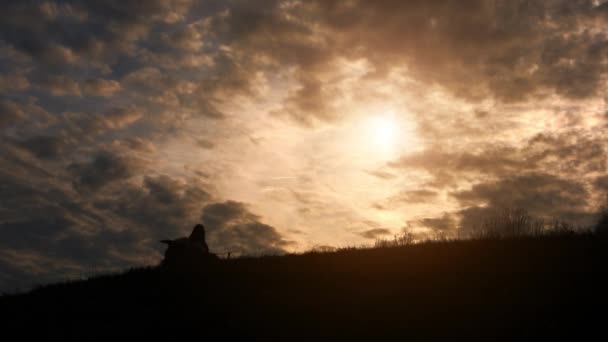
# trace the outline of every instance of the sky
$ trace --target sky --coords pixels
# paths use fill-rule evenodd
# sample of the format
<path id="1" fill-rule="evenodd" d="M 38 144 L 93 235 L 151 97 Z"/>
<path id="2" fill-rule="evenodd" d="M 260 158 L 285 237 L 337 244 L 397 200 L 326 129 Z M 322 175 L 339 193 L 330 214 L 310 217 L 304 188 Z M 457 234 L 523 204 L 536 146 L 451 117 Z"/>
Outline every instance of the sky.
<path id="1" fill-rule="evenodd" d="M 158 263 L 164 250 L 159 240 L 187 235 L 196 223 L 204 223 L 211 252 L 256 255 L 267 253 L 301 252 L 317 247 L 366 245 L 407 231 L 422 236 L 457 236 L 502 208 L 524 208 L 536 217 L 563 220 L 582 226 L 592 224 L 599 204 L 608 190 L 607 151 L 608 2 L 594 0 L 443 0 L 356 0 L 264 1 L 210 0 L 8 1 L 3 2 L 0 14 L 0 292 L 113 270 Z"/>

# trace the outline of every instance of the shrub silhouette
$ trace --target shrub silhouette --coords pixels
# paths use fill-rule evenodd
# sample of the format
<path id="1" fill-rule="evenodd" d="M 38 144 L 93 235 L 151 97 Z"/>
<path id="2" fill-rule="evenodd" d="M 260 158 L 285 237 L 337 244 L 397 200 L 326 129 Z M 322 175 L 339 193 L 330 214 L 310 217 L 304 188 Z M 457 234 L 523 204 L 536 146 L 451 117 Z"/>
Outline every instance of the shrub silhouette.
<path id="1" fill-rule="evenodd" d="M 398 247 L 408 246 L 414 243 L 414 237 L 413 233 L 409 232 L 404 232 L 400 234 L 394 235 L 393 239 L 377 239 L 374 244 L 375 248 Z"/>
<path id="2" fill-rule="evenodd" d="M 534 217 L 526 210 L 522 208 L 506 208 L 495 212 L 476 225 L 464 228 L 468 228 L 468 233 L 466 237 L 474 239 L 498 239 L 524 237 L 531 237 L 549 234 L 555 235 L 562 234 L 566 235 L 575 233 L 584 229 L 567 222 L 555 218 L 551 220 L 547 220 Z"/>

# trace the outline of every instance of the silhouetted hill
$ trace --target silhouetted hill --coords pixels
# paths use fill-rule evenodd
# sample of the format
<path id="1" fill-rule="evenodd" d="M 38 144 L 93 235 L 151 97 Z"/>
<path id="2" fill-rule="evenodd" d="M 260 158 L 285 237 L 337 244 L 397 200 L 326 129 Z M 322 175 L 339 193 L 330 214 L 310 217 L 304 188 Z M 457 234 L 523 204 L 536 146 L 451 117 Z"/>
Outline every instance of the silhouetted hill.
<path id="1" fill-rule="evenodd" d="M 388 248 L 343 250 L 336 252 L 225 260 L 189 271 L 173 272 L 154 267 L 127 271 L 123 274 L 103 276 L 94 279 L 46 286 L 27 293 L 0 298 L 4 336 L 16 332 L 21 339 L 34 335 L 51 339 L 68 338 L 83 340 L 131 337 L 138 340 L 160 337 L 176 341 L 180 338 L 258 340 L 372 340 L 401 338 L 407 340 L 449 339 L 500 340 L 585 338 L 594 333 L 604 334 L 607 248 L 606 240 L 589 235 L 571 235 L 513 239 L 443 242 Z"/>

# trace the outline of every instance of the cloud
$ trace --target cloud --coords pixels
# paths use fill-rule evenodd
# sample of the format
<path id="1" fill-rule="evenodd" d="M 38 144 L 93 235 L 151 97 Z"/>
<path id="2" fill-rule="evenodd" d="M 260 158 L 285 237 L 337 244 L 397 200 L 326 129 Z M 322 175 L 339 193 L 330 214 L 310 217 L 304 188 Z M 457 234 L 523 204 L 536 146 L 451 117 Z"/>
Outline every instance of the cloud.
<path id="1" fill-rule="evenodd" d="M 599 13 L 590 1 L 571 2 L 563 1 L 522 3 L 517 1 L 468 1 L 464 3 L 441 4 L 432 2 L 417 2 L 399 3 L 392 1 L 358 2 L 348 4 L 323 6 L 329 25 L 344 32 L 366 32 L 356 41 L 361 44 L 365 54 L 384 58 L 402 60 L 412 66 L 417 77 L 424 80 L 438 82 L 460 96 L 474 98 L 481 94 L 492 95 L 501 100 L 508 101 L 521 100 L 547 88 L 569 97 L 591 96 L 599 85 L 597 77 L 591 70 L 606 72 L 601 66 L 601 48 L 595 45 L 606 39 L 578 29 L 593 26 Z M 391 44 L 399 38 L 405 40 L 409 44 Z M 570 64 L 566 63 L 570 57 L 574 61 Z M 586 82 L 582 90 L 579 82 Z M 558 58 L 549 58 L 551 54 Z"/>
<path id="2" fill-rule="evenodd" d="M 256 79 L 291 70 L 294 83 L 281 112 L 306 125 L 317 120 L 335 120 L 343 110 L 333 102 L 341 93 L 341 81 L 328 82 L 329 75 L 335 80 L 349 77 L 335 67 L 340 60 L 365 60 L 369 66 L 368 77 L 382 77 L 394 68 L 406 66 L 410 76 L 427 85 L 438 84 L 457 96 L 468 99 L 492 97 L 499 101 L 513 102 L 554 93 L 573 99 L 596 95 L 606 68 L 603 62 L 606 37 L 596 30 L 606 19 L 602 5 L 596 8 L 591 1 L 534 1 L 524 5 L 518 1 L 468 1 L 464 4 L 441 4 L 433 2 L 355 1 L 342 4 L 313 1 L 302 3 L 269 1 L 260 6 L 244 2 L 193 4 L 189 1 L 149 1 L 144 5 L 135 1 L 92 3 L 69 1 L 51 5 L 45 3 L 29 6 L 14 4 L 7 7 L 3 19 L 3 39 L 11 46 L 39 62 L 53 65 L 80 64 L 108 73 L 120 58 L 148 57 L 148 62 L 177 59 L 182 52 L 190 53 L 189 60 L 206 60 L 205 78 L 194 81 L 197 89 L 187 96 L 177 96 L 174 92 L 163 100 L 205 108 L 202 115 L 221 116 L 217 105 L 233 94 L 255 94 Z M 107 96 L 117 90 L 116 81 L 92 78 L 81 85 L 86 93 Z M 76 86 L 65 79 L 53 81 L 51 91 L 58 95 L 78 94 Z M 186 22 L 186 12 L 195 19 Z M 158 32 L 166 24 L 172 29 Z M 167 62 L 166 68 L 175 67 L 175 63 Z"/>
<path id="3" fill-rule="evenodd" d="M 144 67 L 128 73 L 121 81 L 124 87 L 128 89 L 134 100 L 143 105 L 152 103 L 156 108 L 180 112 L 187 116 L 211 118 L 218 119 L 223 118 L 224 114 L 217 107 L 217 103 L 222 101 L 218 98 L 218 91 L 226 92 L 227 88 L 222 84 L 231 82 L 228 80 L 213 75 L 211 79 L 195 81 L 186 80 L 176 77 L 171 73 L 166 73 L 156 67 Z"/>
<path id="4" fill-rule="evenodd" d="M 292 87 L 283 108 L 277 112 L 288 115 L 305 125 L 315 120 L 334 120 L 340 111 L 331 104 L 338 93 L 326 79 L 336 73 L 337 60 L 366 60 L 370 67 L 369 77 L 386 76 L 393 68 L 406 67 L 410 76 L 425 85 L 439 85 L 457 97 L 476 101 L 486 98 L 508 103 L 556 94 L 573 99 L 593 97 L 601 86 L 601 77 L 607 70 L 603 62 L 606 37 L 596 29 L 605 19 L 602 10 L 589 1 L 572 2 L 563 0 L 554 2 L 534 1 L 525 5 L 518 1 L 467 1 L 463 3 L 412 2 L 402 3 L 390 0 L 368 2 L 360 0 L 340 4 L 315 1 L 301 3 L 267 2 L 263 8 L 246 3 L 234 3 L 227 9 L 206 18 L 202 29 L 190 27 L 176 33 L 176 42 L 184 39 L 183 47 L 198 49 L 200 44 L 193 44 L 201 32 L 211 40 L 222 42 L 228 52 L 217 56 L 216 61 L 222 67 L 222 80 L 213 87 L 218 91 L 249 92 L 257 70 L 294 70 L 292 75 L 297 87 Z M 338 72 L 337 77 L 348 77 Z"/>
<path id="5" fill-rule="evenodd" d="M 98 96 L 107 97 L 112 95 L 121 89 L 120 83 L 114 80 L 96 79 L 90 79 L 85 81 L 83 86 L 83 90 L 86 95 Z"/>
<path id="6" fill-rule="evenodd" d="M 105 215 L 97 211 L 70 189 L 62 186 L 55 175 L 50 174 L 38 175 L 34 167 L 22 166 L 3 169 L 0 173 L 0 198 L 11 198 L 11 201 L 4 201 L 0 213 L 0 268 L 3 275 L 0 279 L 0 288 L 7 290 L 17 288 L 26 289 L 36 283 L 55 281 L 67 276 L 76 276 L 95 267 L 101 270 L 141 263 L 136 261 L 136 254 L 146 254 L 145 249 L 141 249 L 134 241 L 133 236 L 138 232 L 114 226 L 113 215 Z"/>
<path id="7" fill-rule="evenodd" d="M 536 135 L 530 140 L 525 148 L 525 152 L 529 155 L 529 159 L 546 169 L 553 170 L 558 170 L 563 173 L 574 175 L 586 174 L 596 172 L 604 173 L 608 170 L 607 167 L 608 157 L 606 153 L 606 146 L 603 142 L 601 136 L 592 137 L 579 131 L 570 131 L 559 135 L 543 134 Z"/>
<path id="8" fill-rule="evenodd" d="M 37 157 L 41 159 L 55 159 L 61 156 L 62 153 L 66 144 L 66 143 L 62 138 L 55 136 L 36 136 L 19 143 L 19 145 L 29 151 Z"/>
<path id="9" fill-rule="evenodd" d="M 457 228 L 457 220 L 449 214 L 445 213 L 442 217 L 429 218 L 425 218 L 415 221 L 418 225 L 431 229 L 435 231 L 449 231 L 453 230 Z"/>
<path id="10" fill-rule="evenodd" d="M 23 110 L 15 102 L 8 100 L 0 100 L 0 129 L 8 126 L 23 118 L 24 114 Z"/>
<path id="11" fill-rule="evenodd" d="M 534 216 L 547 219 L 556 218 L 580 225 L 591 224 L 594 218 L 593 199 L 603 176 L 594 179 L 594 174 L 605 174 L 607 162 L 604 139 L 601 135 L 589 134 L 579 128 L 569 128 L 560 132 L 546 132 L 534 135 L 518 144 L 495 144 L 485 145 L 483 141 L 471 148 L 477 152 L 433 146 L 425 151 L 410 153 L 389 164 L 391 168 L 405 172 L 418 172 L 432 176 L 425 183 L 422 195 L 427 191 L 434 192 L 447 189 L 449 197 L 457 201 L 458 210 L 421 220 L 411 221 L 416 225 L 437 229 L 462 227 L 465 231 L 498 211 L 509 208 L 525 208 Z M 401 192 L 386 201 L 393 203 L 397 200 L 408 204 L 408 192 Z M 431 204 L 438 199 L 429 197 Z"/>
<path id="12" fill-rule="evenodd" d="M 391 168 L 406 170 L 420 170 L 430 173 L 434 178 L 432 185 L 440 188 L 459 181 L 474 178 L 482 175 L 493 178 L 507 177 L 513 174 L 545 170 L 551 170 L 563 175 L 574 176 L 595 172 L 606 172 L 606 167 L 608 160 L 604 143 L 601 136 L 589 136 L 579 131 L 574 130 L 560 133 L 534 135 L 520 146 L 498 145 L 489 145 L 485 146 L 475 153 L 464 150 L 451 151 L 445 150 L 440 147 L 433 147 L 423 151 L 407 154 L 395 161 L 388 163 Z"/>
<path id="13" fill-rule="evenodd" d="M 4 128 L 9 129 L 1 133 L 12 136 L 13 138 L 18 137 L 23 138 L 38 133 L 38 134 L 43 130 L 47 129 L 55 123 L 57 119 L 38 103 L 36 98 L 29 97 L 24 99 L 18 98 L 4 99 L 0 99 L 0 129 Z"/>
<path id="14" fill-rule="evenodd" d="M 143 154 L 153 153 L 157 151 L 157 149 L 153 142 L 149 140 L 137 137 L 129 138 L 117 139 L 112 142 L 112 146 L 120 150 L 125 150 L 125 149 L 137 152 Z"/>
<path id="15" fill-rule="evenodd" d="M 60 177 L 48 174 L 38 176 L 24 167 L 18 170 L 4 169 L 0 172 L 0 197 L 13 199 L 0 207 L 0 275 L 0 289 L 7 290 L 19 287 L 25 289 L 36 283 L 59 280 L 64 277 L 78 276 L 94 268 L 99 271 L 119 269 L 129 266 L 157 263 L 161 255 L 162 247 L 158 240 L 187 234 L 192 225 L 198 221 L 202 207 L 211 198 L 200 183 L 180 181 L 167 176 L 147 177 L 141 183 L 116 180 L 121 186 L 101 188 L 85 195 L 73 191 L 62 182 Z"/>
<path id="16" fill-rule="evenodd" d="M 102 3 L 74 1 L 67 1 L 60 4 L 43 2 L 31 4 L 15 3 L 6 6 L 0 21 L 1 38 L 24 53 L 41 62 L 53 67 L 70 65 L 74 63 L 87 64 L 100 68 L 109 61 L 115 60 L 122 55 L 134 52 L 136 41 L 146 35 L 155 23 L 165 22 L 168 17 L 179 18 L 189 7 L 188 1 L 149 1 L 144 4 L 137 1 L 111 1 Z M 66 31 L 66 26 L 71 28 Z"/>
<path id="17" fill-rule="evenodd" d="M 145 115 L 142 111 L 133 107 L 114 107 L 101 112 L 67 112 L 62 115 L 63 122 L 62 123 L 65 127 L 65 131 L 74 137 L 80 140 L 91 140 L 104 135 L 113 133 L 116 131 L 124 129 L 140 120 Z"/>
<path id="18" fill-rule="evenodd" d="M 470 190 L 455 191 L 450 194 L 465 208 L 460 213 L 462 217 L 461 226 L 466 229 L 479 222 L 481 217 L 497 210 L 508 208 L 524 208 L 533 216 L 541 218 L 557 218 L 571 222 L 575 222 L 582 225 L 590 224 L 594 216 L 588 205 L 589 194 L 584 184 L 579 181 L 571 180 L 544 173 L 527 173 L 503 178 L 497 181 L 480 183 L 475 185 Z"/>
<path id="19" fill-rule="evenodd" d="M 452 177 L 456 173 L 481 173 L 495 175 L 499 175 L 508 174 L 516 170 L 521 170 L 534 165 L 528 164 L 519 158 L 518 151 L 510 147 L 496 147 L 498 148 L 487 147 L 478 153 L 474 153 L 466 151 L 444 151 L 439 148 L 416 152 L 403 156 L 399 160 L 389 163 L 389 166 L 396 168 L 425 170 L 433 174 L 438 180 L 451 181 Z"/>
<path id="20" fill-rule="evenodd" d="M 80 84 L 75 80 L 66 76 L 55 76 L 42 78 L 37 80 L 37 85 L 46 90 L 54 96 L 81 96 L 81 91 Z"/>
<path id="21" fill-rule="evenodd" d="M 274 253 L 283 253 L 290 242 L 286 240 L 277 232 L 276 228 L 261 222 L 260 217 L 250 212 L 243 203 L 234 201 L 225 201 L 227 202 L 212 203 L 205 206 L 202 212 L 202 220 L 209 233 L 208 239 L 211 250 L 215 246 L 231 252 L 239 252 L 245 254 Z"/>
<path id="22" fill-rule="evenodd" d="M 394 174 L 386 171 L 384 170 L 376 170 L 372 171 L 368 171 L 368 175 L 369 174 L 378 178 L 383 179 L 393 179 L 397 177 L 398 176 Z"/>
<path id="23" fill-rule="evenodd" d="M 391 231 L 387 229 L 383 228 L 376 228 L 357 233 L 361 236 L 367 239 L 377 239 L 382 236 L 391 234 Z"/>
<path id="24" fill-rule="evenodd" d="M 428 202 L 434 200 L 438 195 L 437 191 L 423 189 L 421 190 L 417 190 L 407 191 L 403 192 L 394 198 L 393 200 L 397 201 L 410 202 Z"/>
<path id="25" fill-rule="evenodd" d="M 204 37 L 204 33 L 196 27 L 201 25 L 193 25 L 189 25 L 185 27 L 170 33 L 165 33 L 161 34 L 161 38 L 164 43 L 170 46 L 175 49 L 183 50 L 188 51 L 197 51 L 201 49 L 204 45 L 205 40 Z"/>
<path id="26" fill-rule="evenodd" d="M 28 80 L 24 75 L 14 74 L 3 74 L 5 75 L 0 74 L 0 91 L 7 92 L 23 91 L 29 88 L 30 84 Z"/>
<path id="27" fill-rule="evenodd" d="M 215 146 L 215 144 L 211 141 L 204 139 L 198 139 L 197 141 L 196 139 L 196 144 L 200 147 L 206 149 L 213 149 Z"/>
<path id="28" fill-rule="evenodd" d="M 607 196 L 608 194 L 608 175 L 604 175 L 604 176 L 597 177 L 594 182 L 594 186 L 602 192 L 604 192 Z"/>
<path id="29" fill-rule="evenodd" d="M 120 129 L 132 124 L 137 121 L 143 116 L 142 112 L 136 109 L 130 108 L 116 108 L 109 111 L 100 117 L 101 124 L 110 129 Z"/>
<path id="30" fill-rule="evenodd" d="M 108 194 L 95 202 L 95 206 L 99 209 L 114 213 L 140 227 L 148 240 L 158 249 L 162 248 L 157 242 L 162 239 L 184 236 L 190 233 L 189 229 L 198 221 L 202 207 L 212 199 L 211 193 L 205 190 L 206 186 L 193 180 L 187 182 L 164 175 L 157 176 L 145 176 L 141 184 L 125 184 L 121 187 L 116 187 Z"/>
<path id="31" fill-rule="evenodd" d="M 73 182 L 74 187 L 80 191 L 95 191 L 100 189 L 106 185 L 119 180 L 125 180 L 135 175 L 141 167 L 140 163 L 133 159 L 129 159 L 123 156 L 118 155 L 109 151 L 100 151 L 89 161 L 79 163 L 75 162 L 68 166 L 68 171 L 76 178 Z"/>

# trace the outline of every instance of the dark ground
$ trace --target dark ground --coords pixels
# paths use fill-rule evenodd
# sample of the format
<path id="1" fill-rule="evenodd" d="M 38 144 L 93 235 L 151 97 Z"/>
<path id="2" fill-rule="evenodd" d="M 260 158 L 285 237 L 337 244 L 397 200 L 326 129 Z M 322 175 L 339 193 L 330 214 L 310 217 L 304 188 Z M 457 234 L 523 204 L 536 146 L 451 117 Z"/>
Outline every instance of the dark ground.
<path id="1" fill-rule="evenodd" d="M 104 340 L 111 338 L 146 340 L 159 337 L 173 341 L 183 338 L 205 340 L 300 340 L 486 340 L 589 340 L 593 334 L 600 334 L 592 340 L 606 340 L 607 267 L 608 241 L 590 234 L 501 240 L 444 242 L 400 247 L 244 259 L 222 260 L 212 265 L 199 265 L 196 271 L 171 272 L 157 268 L 137 269 L 118 275 L 103 276 L 91 280 L 45 286 L 27 294 L 0 297 L 1 329 L 5 337 L 15 333 L 21 339 L 31 336 L 55 339 Z"/>

